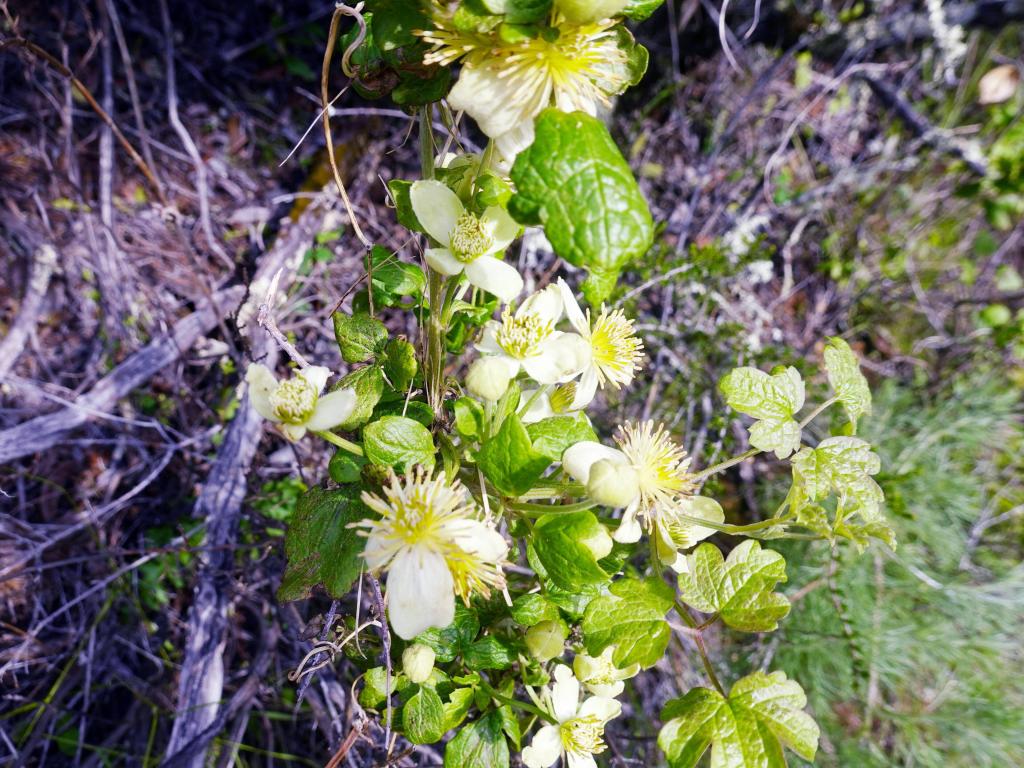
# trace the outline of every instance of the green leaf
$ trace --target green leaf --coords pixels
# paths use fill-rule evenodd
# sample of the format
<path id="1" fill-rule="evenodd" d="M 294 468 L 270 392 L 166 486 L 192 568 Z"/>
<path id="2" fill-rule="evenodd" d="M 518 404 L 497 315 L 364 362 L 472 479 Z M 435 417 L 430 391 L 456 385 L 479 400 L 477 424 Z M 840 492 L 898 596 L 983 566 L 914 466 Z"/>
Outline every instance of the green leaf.
<path id="1" fill-rule="evenodd" d="M 380 365 L 373 365 L 353 370 L 339 381 L 336 388 L 352 388 L 356 395 L 356 402 L 353 410 L 345 422 L 336 427 L 343 431 L 352 431 L 363 425 L 369 420 L 383 393 L 384 387 L 384 379 Z"/>
<path id="2" fill-rule="evenodd" d="M 750 429 L 750 444 L 759 450 L 773 451 L 782 460 L 799 448 L 801 429 L 793 417 L 804 406 L 805 394 L 803 381 L 798 371 L 791 366 L 775 374 L 769 374 L 752 367 L 742 367 L 733 370 L 720 381 L 719 388 L 730 407 L 739 412 L 759 420 Z"/>
<path id="3" fill-rule="evenodd" d="M 418 363 L 414 346 L 405 339 L 397 338 L 389 341 L 385 347 L 383 364 L 384 372 L 395 390 L 402 392 L 406 391 L 412 382 L 418 370 Z"/>
<path id="4" fill-rule="evenodd" d="M 709 543 L 702 543 L 689 559 L 689 572 L 679 574 L 678 580 L 680 595 L 687 604 L 704 613 L 718 613 L 727 625 L 737 630 L 754 632 L 771 631 L 777 627 L 777 621 L 789 612 L 789 601 L 785 596 L 772 591 L 777 583 L 786 581 L 785 560 L 780 554 L 771 550 L 762 550 L 758 541 L 747 539 L 735 548 L 724 561 L 718 547 Z"/>
<path id="5" fill-rule="evenodd" d="M 503 719 L 499 711 L 493 711 L 480 719 L 467 725 L 447 744 L 444 757 L 444 768 L 509 768 L 509 750 L 503 730 Z"/>
<path id="6" fill-rule="evenodd" d="M 414 642 L 429 646 L 435 651 L 436 660 L 441 663 L 449 663 L 462 653 L 475 639 L 480 630 L 480 623 L 475 613 L 461 603 L 457 601 L 453 622 L 447 627 L 430 629 L 418 635 Z"/>
<path id="7" fill-rule="evenodd" d="M 857 420 L 864 415 L 870 413 L 872 399 L 867 380 L 861 372 L 858 358 L 846 342 L 842 338 L 834 337 L 829 340 L 824 352 L 824 361 L 829 382 L 846 411 L 855 430 Z"/>
<path id="8" fill-rule="evenodd" d="M 665 616 L 675 603 L 672 589 L 659 578 L 653 577 L 644 580 L 624 578 L 611 585 L 609 595 L 598 597 L 588 605 L 581 625 L 587 652 L 595 657 L 611 646 L 615 646 L 611 661 L 621 668 L 637 663 L 646 668 L 656 663 L 664 654 L 671 632 Z"/>
<path id="9" fill-rule="evenodd" d="M 509 643 L 494 636 L 487 636 L 466 647 L 462 653 L 464 662 L 468 668 L 475 671 L 507 669 L 516 661 L 518 654 L 514 646 Z"/>
<path id="10" fill-rule="evenodd" d="M 607 533 L 592 512 L 585 510 L 576 512 L 548 514 L 538 520 L 534 528 L 533 547 L 550 580 L 563 589 L 572 591 L 607 582 L 610 576 L 601 568 L 587 543 L 601 537 L 607 538 Z"/>
<path id="11" fill-rule="evenodd" d="M 663 4 L 664 0 L 629 0 L 625 8 L 622 13 L 625 17 L 635 21 L 642 21 L 648 18 Z"/>
<path id="12" fill-rule="evenodd" d="M 565 450 L 576 443 L 586 440 L 597 441 L 598 439 L 587 417 L 582 411 L 572 416 L 566 415 L 553 416 L 531 424 L 527 428 L 534 450 L 553 461 L 560 461 Z"/>
<path id="13" fill-rule="evenodd" d="M 425 286 L 425 278 L 421 269 L 417 265 L 402 262 L 397 255 L 380 246 L 373 246 L 371 252 L 372 274 L 372 281 L 375 297 L 379 297 L 383 294 L 389 297 L 398 296 L 411 296 L 421 294 Z"/>
<path id="14" fill-rule="evenodd" d="M 332 490 L 316 487 L 307 491 L 298 501 L 285 537 L 286 570 L 277 594 L 279 601 L 290 601 L 309 597 L 316 585 L 322 585 L 332 598 L 342 598 L 358 577 L 362 566 L 362 553 L 365 542 L 348 524 L 370 516 L 369 510 L 360 502 L 358 489 L 348 488 Z"/>
<path id="15" fill-rule="evenodd" d="M 792 459 L 794 479 L 804 488 L 810 501 L 819 501 L 827 497 L 833 489 L 839 496 L 846 514 L 857 512 L 867 521 L 875 521 L 880 518 L 884 495 L 881 489 L 870 476 L 880 471 L 880 461 L 869 443 L 856 437 L 837 436 L 825 439 L 815 448 L 802 448 Z"/>
<path id="16" fill-rule="evenodd" d="M 421 686 L 419 691 L 405 703 L 402 713 L 402 722 L 404 734 L 409 741 L 415 744 L 430 744 L 439 741 L 446 732 L 444 706 L 437 692 L 431 687 Z"/>
<path id="17" fill-rule="evenodd" d="M 552 0 L 481 0 L 482 5 L 492 14 L 504 14 L 507 22 L 514 24 L 528 24 L 544 20 L 551 8 Z"/>
<path id="18" fill-rule="evenodd" d="M 394 179 L 386 183 L 387 187 L 395 204 L 396 217 L 401 225 L 410 230 L 420 232 L 426 232 L 416 216 L 411 203 L 410 191 L 413 181 Z"/>
<path id="19" fill-rule="evenodd" d="M 758 672 L 741 679 L 734 685 L 727 700 L 716 691 L 704 688 L 691 689 L 684 697 L 668 702 L 660 716 L 664 724 L 658 736 L 658 745 L 667 755 L 670 768 L 694 768 L 710 745 L 712 750 L 711 765 L 717 768 L 781 768 L 787 764 L 782 748 L 787 747 L 805 760 L 813 761 L 821 732 L 812 717 L 802 711 L 808 702 L 801 686 L 780 671 L 769 674 Z"/>
<path id="20" fill-rule="evenodd" d="M 350 484 L 360 481 L 362 467 L 366 462 L 364 458 L 355 456 L 342 449 L 338 449 L 329 461 L 328 470 L 331 479 L 338 484 Z"/>
<path id="21" fill-rule="evenodd" d="M 363 431 L 363 446 L 367 458 L 376 465 L 394 468 L 400 472 L 405 472 L 414 465 L 421 465 L 429 469 L 435 465 L 435 448 L 429 430 L 420 423 L 412 419 L 399 416 L 385 416 L 366 426 Z"/>
<path id="22" fill-rule="evenodd" d="M 368 670 L 363 677 L 363 687 L 358 697 L 359 702 L 363 707 L 374 709 L 385 703 L 389 692 L 394 693 L 398 677 L 392 673 L 390 681 L 390 690 L 387 686 L 387 671 L 385 667 L 376 667 Z"/>
<path id="23" fill-rule="evenodd" d="M 456 429 L 461 436 L 468 438 L 476 438 L 483 435 L 484 411 L 479 402 L 469 397 L 464 396 L 457 399 L 454 404 L 455 423 Z"/>
<path id="24" fill-rule="evenodd" d="M 514 412 L 504 419 L 497 434 L 483 444 L 477 456 L 478 464 L 485 475 L 501 493 L 510 496 L 518 496 L 529 490 L 551 463 L 550 459 L 534 449 L 528 432 Z"/>
<path id="25" fill-rule="evenodd" d="M 470 711 L 474 697 L 474 692 L 472 688 L 458 688 L 451 691 L 449 695 L 449 701 L 444 703 L 444 731 L 446 732 L 456 727 L 462 723 Z"/>
<path id="26" fill-rule="evenodd" d="M 648 251 L 653 239 L 653 224 L 650 212 L 628 165 L 602 122 L 581 112 L 568 114 L 555 109 L 546 109 L 535 122 L 535 142 L 517 156 L 511 174 L 518 193 L 509 201 L 508 210 L 518 222 L 528 225 L 541 225 L 556 254 L 575 266 L 586 268 L 591 273 L 583 287 L 587 300 L 594 306 L 609 297 L 622 268 Z"/>
<path id="27" fill-rule="evenodd" d="M 531 627 L 543 621 L 559 619 L 559 613 L 557 607 L 550 602 L 541 593 L 529 593 L 517 597 L 513 602 L 511 609 L 511 614 L 514 621 L 519 624 L 527 627 Z"/>
<path id="28" fill-rule="evenodd" d="M 349 364 L 365 362 L 381 354 L 388 337 L 387 329 L 381 322 L 364 314 L 349 315 L 337 311 L 333 316 L 335 338 L 339 346 L 343 360 Z"/>

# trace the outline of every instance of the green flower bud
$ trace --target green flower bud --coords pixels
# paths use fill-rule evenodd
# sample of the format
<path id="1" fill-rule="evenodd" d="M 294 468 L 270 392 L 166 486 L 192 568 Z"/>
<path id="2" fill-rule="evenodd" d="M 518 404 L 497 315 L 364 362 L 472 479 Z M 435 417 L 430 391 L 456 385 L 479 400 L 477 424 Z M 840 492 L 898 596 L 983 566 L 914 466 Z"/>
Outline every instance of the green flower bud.
<path id="1" fill-rule="evenodd" d="M 426 681 L 431 675 L 435 660 L 435 653 L 433 649 L 425 645 L 417 643 L 407 647 L 402 656 L 402 665 L 404 673 L 412 683 L 420 684 Z"/>
<path id="2" fill-rule="evenodd" d="M 496 401 L 504 395 L 510 383 L 509 367 L 504 361 L 491 357 L 484 357 L 475 361 L 471 366 L 466 377 L 466 385 L 470 392 L 478 397 L 490 401 Z"/>
<path id="3" fill-rule="evenodd" d="M 637 471 L 630 465 L 606 459 L 598 460 L 591 468 L 587 483 L 588 494 L 592 499 L 600 504 L 611 507 L 626 507 L 635 499 L 639 492 L 639 481 Z"/>
<path id="4" fill-rule="evenodd" d="M 532 656 L 540 662 L 545 662 L 557 657 L 563 653 L 565 641 L 569 634 L 567 626 L 561 620 L 545 620 L 530 628 L 526 634 L 526 644 Z"/>
<path id="5" fill-rule="evenodd" d="M 629 0 L 555 0 L 555 6 L 565 17 L 569 21 L 576 24 L 587 24 L 617 15 L 627 6 Z"/>

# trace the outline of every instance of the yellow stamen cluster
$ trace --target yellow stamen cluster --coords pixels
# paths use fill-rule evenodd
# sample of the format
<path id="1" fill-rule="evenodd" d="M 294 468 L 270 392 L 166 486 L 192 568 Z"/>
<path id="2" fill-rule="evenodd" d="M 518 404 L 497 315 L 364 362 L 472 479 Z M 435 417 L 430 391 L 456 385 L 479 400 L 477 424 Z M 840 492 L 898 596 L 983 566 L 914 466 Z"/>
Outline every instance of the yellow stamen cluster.
<path id="1" fill-rule="evenodd" d="M 471 262 L 491 249 L 494 245 L 494 238 L 488 227 L 476 216 L 469 212 L 464 212 L 457 220 L 450 234 L 450 250 L 459 260 L 467 263 Z"/>
<path id="2" fill-rule="evenodd" d="M 283 422 L 287 424 L 301 424 L 307 421 L 315 409 L 318 399 L 318 393 L 314 385 L 301 376 L 295 376 L 290 379 L 282 382 L 269 394 L 270 402 L 276 416 Z"/>
<path id="3" fill-rule="evenodd" d="M 592 715 L 574 718 L 561 724 L 560 731 L 563 749 L 571 756 L 583 757 L 603 752 L 606 748 L 603 738 L 604 725 L 601 720 Z"/>
<path id="4" fill-rule="evenodd" d="M 449 484 L 443 471 L 433 480 L 423 468 L 417 467 L 406 477 L 404 486 L 393 474 L 389 485 L 383 488 L 384 498 L 368 492 L 362 492 L 362 501 L 381 516 L 379 520 L 364 520 L 353 525 L 368 529 L 359 532 L 367 537 L 373 532 L 382 543 L 379 559 L 388 562 L 404 550 L 419 547 L 430 549 L 444 558 L 453 578 L 455 592 L 468 606 L 470 595 L 475 592 L 489 597 L 491 587 L 500 589 L 505 585 L 500 563 L 483 562 L 477 555 L 462 548 L 454 537 L 461 522 L 479 519 L 477 506 L 458 479 Z"/>
<path id="5" fill-rule="evenodd" d="M 533 356 L 539 353 L 542 345 L 554 332 L 554 324 L 550 321 L 544 319 L 537 315 L 526 312 L 519 316 L 514 315 L 507 306 L 502 313 L 502 323 L 496 334 L 496 339 L 499 346 L 510 356 L 517 359 L 522 359 Z"/>
<path id="6" fill-rule="evenodd" d="M 615 21 L 610 19 L 577 27 L 556 15 L 553 21 L 555 34 L 509 42 L 490 36 L 459 31 L 449 16 L 439 11 L 434 17 L 435 29 L 416 33 L 435 48 L 424 57 L 425 62 L 447 66 L 464 57 L 467 66 L 476 67 L 491 61 L 501 60 L 502 76 L 510 85 L 509 100 L 516 102 L 535 99 L 540 95 L 554 99 L 561 110 L 584 109 L 589 104 L 610 104 L 609 95 L 619 92 L 626 83 L 627 55 L 618 45 Z"/>
<path id="7" fill-rule="evenodd" d="M 626 317 L 620 308 L 609 312 L 603 307 L 596 321 L 591 326 L 590 341 L 594 363 L 597 369 L 599 382 L 602 387 L 608 382 L 616 389 L 631 382 L 635 372 L 639 370 L 643 354 L 643 341 L 637 337 L 634 328 L 634 321 Z M 588 309 L 587 321 L 589 325 L 590 317 Z"/>
<path id="8" fill-rule="evenodd" d="M 660 507 L 672 507 L 678 496 L 691 493 L 695 487 L 688 469 L 691 461 L 682 447 L 675 443 L 662 424 L 655 429 L 653 421 L 648 420 L 639 424 L 628 422 L 622 426 L 615 440 L 637 472 L 640 495 L 640 508 L 649 520 L 654 510 Z"/>
<path id="9" fill-rule="evenodd" d="M 565 413 L 570 409 L 576 396 L 577 386 L 576 382 L 569 382 L 555 388 L 550 397 L 550 402 L 552 410 L 556 413 Z"/>

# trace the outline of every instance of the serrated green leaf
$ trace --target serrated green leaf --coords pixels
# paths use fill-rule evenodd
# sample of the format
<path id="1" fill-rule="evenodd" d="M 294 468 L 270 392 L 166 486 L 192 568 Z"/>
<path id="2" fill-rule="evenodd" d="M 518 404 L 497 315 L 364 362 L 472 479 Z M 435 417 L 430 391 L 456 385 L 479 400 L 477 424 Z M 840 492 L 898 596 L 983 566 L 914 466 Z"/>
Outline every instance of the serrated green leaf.
<path id="1" fill-rule="evenodd" d="M 329 475 L 334 482 L 341 485 L 354 483 L 360 480 L 362 467 L 366 464 L 365 458 L 355 456 L 340 448 L 330 459 L 328 467 Z"/>
<path id="2" fill-rule="evenodd" d="M 674 604 L 673 590 L 658 577 L 643 579 L 624 578 L 611 585 L 609 594 L 593 599 L 587 607 L 581 626 L 587 651 L 591 656 L 597 656 L 610 646 L 615 646 L 612 656 L 613 663 L 621 669 L 637 662 L 646 669 L 661 659 L 667 646 L 671 631 L 665 616 Z"/>
<path id="3" fill-rule="evenodd" d="M 385 347 L 383 364 L 384 372 L 395 390 L 403 392 L 408 389 L 418 370 L 418 363 L 413 345 L 405 339 L 396 338 L 389 341 Z"/>
<path id="4" fill-rule="evenodd" d="M 435 449 L 431 435 L 425 426 L 419 422 L 409 418 L 398 416 L 385 416 L 363 428 L 363 446 L 367 459 L 378 466 L 391 467 L 403 473 L 416 464 L 431 469 L 435 462 Z"/>
<path id="5" fill-rule="evenodd" d="M 358 489 L 346 488 L 331 490 L 315 487 L 307 491 L 298 501 L 285 537 L 285 551 L 287 566 L 277 596 L 282 602 L 310 597 L 315 586 L 322 585 L 332 598 L 342 598 L 358 577 L 362 566 L 361 554 L 366 541 L 348 524 L 370 516 L 370 512 L 358 498 Z"/>
<path id="6" fill-rule="evenodd" d="M 789 367 L 778 373 L 769 374 L 752 367 L 742 367 L 733 370 L 722 379 L 719 385 L 728 405 L 735 410 L 758 420 L 750 429 L 750 444 L 759 450 L 773 451 L 779 459 L 785 458 L 799 448 L 801 433 L 799 425 L 793 417 L 804 406 L 805 394 L 804 384 L 796 368 Z"/>
<path id="7" fill-rule="evenodd" d="M 590 274 L 583 286 L 585 297 L 594 306 L 609 297 L 622 268 L 648 251 L 653 239 L 653 224 L 650 212 L 628 165 L 602 122 L 581 112 L 568 114 L 555 109 L 547 109 L 536 119 L 534 143 L 517 156 L 510 174 L 518 192 L 509 201 L 508 210 L 518 222 L 529 225 L 541 225 L 556 254 L 575 266 L 586 268 Z"/>
<path id="8" fill-rule="evenodd" d="M 514 24 L 530 24 L 545 19 L 552 5 L 552 0 L 481 0 L 483 6 L 492 14 L 504 14 L 506 22 Z"/>
<path id="9" fill-rule="evenodd" d="M 576 443 L 586 440 L 599 441 L 588 419 L 583 412 L 572 415 L 560 415 L 547 418 L 531 424 L 527 428 L 534 450 L 553 461 L 560 461 L 565 450 Z"/>
<path id="10" fill-rule="evenodd" d="M 444 706 L 438 694 L 432 687 L 422 686 L 418 692 L 405 703 L 402 713 L 402 724 L 405 737 L 414 744 L 430 744 L 439 741 L 446 731 Z"/>
<path id="11" fill-rule="evenodd" d="M 718 547 L 709 543 L 702 543 L 688 560 L 689 570 L 678 577 L 680 595 L 685 603 L 704 613 L 718 613 L 727 625 L 737 630 L 755 632 L 770 631 L 776 629 L 778 620 L 789 612 L 789 601 L 785 596 L 772 591 L 777 583 L 786 581 L 785 560 L 780 554 L 771 550 L 762 550 L 758 541 L 746 539 L 724 559 Z"/>
<path id="12" fill-rule="evenodd" d="M 395 206 L 396 217 L 401 225 L 412 231 L 425 232 L 414 211 L 411 203 L 410 192 L 413 181 L 394 179 L 387 182 L 387 186 Z"/>
<path id="13" fill-rule="evenodd" d="M 462 654 L 463 660 L 468 668 L 475 671 L 490 670 L 500 670 L 509 668 L 516 660 L 518 654 L 513 644 L 494 636 L 487 636 L 465 647 Z"/>
<path id="14" fill-rule="evenodd" d="M 380 321 L 363 314 L 348 315 L 342 312 L 337 312 L 333 314 L 334 332 L 343 359 L 348 363 L 359 363 L 367 361 L 382 353 L 388 338 L 387 328 Z"/>
<path id="15" fill-rule="evenodd" d="M 373 365 L 357 369 L 349 373 L 339 381 L 336 388 L 352 388 L 356 395 L 355 406 L 347 419 L 336 428 L 345 431 L 352 431 L 364 425 L 370 418 L 384 391 L 384 378 L 380 366 Z"/>
<path id="16" fill-rule="evenodd" d="M 870 444 L 856 437 L 837 436 L 825 439 L 815 449 L 803 448 L 792 458 L 794 480 L 802 486 L 810 500 L 819 501 L 827 497 L 833 489 L 840 497 L 845 514 L 859 513 L 867 521 L 875 521 L 880 518 L 884 495 L 881 489 L 870 476 L 880 471 L 880 460 Z"/>
<path id="17" fill-rule="evenodd" d="M 449 693 L 449 700 L 444 703 L 444 728 L 445 732 L 454 728 L 462 723 L 468 714 L 473 703 L 474 693 L 473 688 L 456 688 Z"/>
<path id="18" fill-rule="evenodd" d="M 509 496 L 518 496 L 529 490 L 551 463 L 550 459 L 533 448 L 529 434 L 515 413 L 507 415 L 497 433 L 483 444 L 477 456 L 477 462 L 486 477 L 500 492 Z"/>
<path id="19" fill-rule="evenodd" d="M 371 251 L 372 277 L 375 298 L 379 305 L 381 296 L 412 296 L 422 293 L 426 283 L 425 277 L 420 267 L 401 261 L 397 255 L 379 246 L 374 246 Z"/>
<path id="20" fill-rule="evenodd" d="M 857 420 L 864 415 L 870 413 L 872 398 L 868 383 L 860 369 L 859 360 L 845 340 L 834 336 L 829 341 L 824 352 L 824 362 L 829 382 L 846 411 L 855 430 Z"/>
<path id="21" fill-rule="evenodd" d="M 516 623 L 528 627 L 534 626 L 542 621 L 555 620 L 559 618 L 558 608 L 550 602 L 542 593 L 530 593 L 519 596 L 514 600 L 510 610 L 513 619 Z"/>
<path id="22" fill-rule="evenodd" d="M 480 630 L 480 623 L 475 613 L 461 603 L 457 602 L 452 623 L 447 627 L 429 629 L 416 637 L 415 642 L 425 645 L 434 650 L 437 661 L 441 663 L 449 663 L 462 653 L 476 638 Z"/>
<path id="23" fill-rule="evenodd" d="M 608 534 L 592 512 L 585 510 L 569 513 L 558 513 L 545 515 L 538 520 L 534 528 L 533 547 L 550 580 L 563 589 L 572 591 L 607 582 L 610 576 L 601 568 L 587 543 L 603 536 L 607 538 Z"/>
<path id="24" fill-rule="evenodd" d="M 394 693 L 397 682 L 397 676 L 392 674 L 390 680 L 390 688 L 387 687 L 387 671 L 385 667 L 375 667 L 368 670 L 363 677 L 363 687 L 358 696 L 359 703 L 366 708 L 375 709 L 384 703 L 389 692 Z"/>
<path id="25" fill-rule="evenodd" d="M 509 750 L 503 730 L 503 719 L 499 711 L 493 711 L 480 719 L 463 727 L 459 732 L 447 745 L 444 757 L 444 768 L 509 768 Z"/>
<path id="26" fill-rule="evenodd" d="M 669 702 L 662 711 L 661 718 L 664 723 L 658 738 L 659 747 L 667 754 L 670 768 L 694 768 L 710 745 L 712 750 L 711 764 L 717 768 L 783 768 L 786 764 L 783 748 L 788 747 L 805 760 L 811 761 L 816 753 L 820 732 L 812 717 L 803 711 L 807 701 L 801 686 L 781 672 L 770 673 L 758 672 L 738 680 L 727 699 L 717 692 L 706 688 L 694 688 L 683 697 Z"/>
<path id="27" fill-rule="evenodd" d="M 648 18 L 663 4 L 664 0 L 629 0 L 623 12 L 624 16 L 634 21 L 642 21 Z"/>
<path id="28" fill-rule="evenodd" d="M 456 429 L 461 436 L 468 438 L 477 438 L 483 434 L 484 410 L 478 401 L 468 397 L 464 396 L 457 399 L 453 405 Z"/>

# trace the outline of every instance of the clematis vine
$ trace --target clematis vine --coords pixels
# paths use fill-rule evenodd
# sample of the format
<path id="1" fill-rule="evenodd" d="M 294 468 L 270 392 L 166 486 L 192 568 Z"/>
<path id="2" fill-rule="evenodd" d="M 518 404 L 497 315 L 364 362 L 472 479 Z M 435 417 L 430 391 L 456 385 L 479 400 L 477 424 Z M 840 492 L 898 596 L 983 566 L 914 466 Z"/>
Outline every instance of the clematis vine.
<path id="1" fill-rule="evenodd" d="M 323 431 L 332 429 L 348 419 L 356 405 L 356 394 L 351 388 L 340 389 L 325 395 L 321 394 L 331 373 L 327 367 L 311 366 L 300 370 L 288 380 L 278 381 L 271 370 L 262 364 L 251 363 L 247 368 L 246 379 L 252 404 L 259 415 L 276 425 L 286 439 L 295 442 L 303 438 L 307 431 Z"/>
<path id="2" fill-rule="evenodd" d="M 549 768 L 563 756 L 568 768 L 596 768 L 595 755 L 605 751 L 604 732 L 605 725 L 621 713 L 621 705 L 613 697 L 591 696 L 580 702 L 580 684 L 568 666 L 560 664 L 554 667 L 554 684 L 541 694 L 541 705 L 557 723 L 543 726 L 536 732 L 530 745 L 522 750 L 522 759 L 527 768 Z"/>

